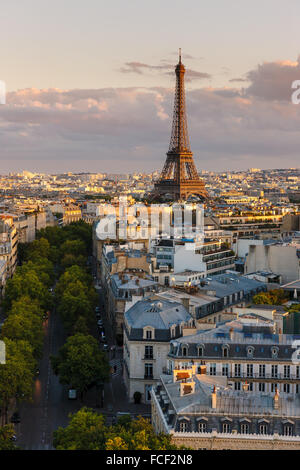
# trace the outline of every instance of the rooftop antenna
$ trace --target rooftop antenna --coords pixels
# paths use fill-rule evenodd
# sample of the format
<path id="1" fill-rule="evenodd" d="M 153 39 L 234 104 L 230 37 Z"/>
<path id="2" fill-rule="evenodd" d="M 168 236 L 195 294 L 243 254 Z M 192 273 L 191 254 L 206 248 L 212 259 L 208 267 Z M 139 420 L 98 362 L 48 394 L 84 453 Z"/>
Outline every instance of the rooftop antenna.
<path id="1" fill-rule="evenodd" d="M 181 63 L 181 48 L 179 48 L 179 63 Z"/>

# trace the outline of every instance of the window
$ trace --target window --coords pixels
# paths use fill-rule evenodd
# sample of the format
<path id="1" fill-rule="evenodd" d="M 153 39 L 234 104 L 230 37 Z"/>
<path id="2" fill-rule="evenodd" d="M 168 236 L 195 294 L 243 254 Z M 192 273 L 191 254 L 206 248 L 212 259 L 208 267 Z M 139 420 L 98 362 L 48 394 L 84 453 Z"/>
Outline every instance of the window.
<path id="1" fill-rule="evenodd" d="M 145 346 L 145 359 L 153 359 L 153 346 Z"/>
<path id="2" fill-rule="evenodd" d="M 249 434 L 249 424 L 245 423 L 242 423 L 241 426 L 241 434 Z"/>
<path id="3" fill-rule="evenodd" d="M 145 378 L 153 378 L 153 364 L 151 363 L 146 363 L 145 366 Z"/>
<path id="4" fill-rule="evenodd" d="M 146 339 L 152 339 L 152 331 L 151 330 L 147 330 L 146 333 Z"/>
<path id="5" fill-rule="evenodd" d="M 265 436 L 268 432 L 268 428 L 267 424 L 260 424 L 259 427 L 259 434 L 264 434 Z"/>
<path id="6" fill-rule="evenodd" d="M 266 368 L 264 364 L 260 364 L 259 367 L 259 377 L 265 377 L 265 374 Z"/>
<path id="7" fill-rule="evenodd" d="M 211 363 L 210 366 L 210 375 L 215 376 L 216 374 L 216 363 Z"/>
<path id="8" fill-rule="evenodd" d="M 199 422 L 198 425 L 198 432 L 206 432 L 206 430 L 207 426 L 205 422 Z"/>
<path id="9" fill-rule="evenodd" d="M 296 378 L 300 378 L 300 367 L 298 366 L 296 366 Z"/>
<path id="10" fill-rule="evenodd" d="M 235 377 L 240 377 L 241 375 L 241 364 L 235 364 L 234 367 L 234 371 Z"/>
<path id="11" fill-rule="evenodd" d="M 203 355 L 203 348 L 204 347 L 200 346 L 198 348 L 198 357 L 202 357 Z"/>
<path id="12" fill-rule="evenodd" d="M 272 378 L 277 378 L 278 376 L 278 365 L 272 365 L 271 370 L 271 374 Z"/>
<path id="13" fill-rule="evenodd" d="M 180 425 L 180 432 L 187 432 L 188 430 L 188 423 L 186 422 L 181 422 Z"/>
<path id="14" fill-rule="evenodd" d="M 261 392 L 265 392 L 265 383 L 259 383 L 259 391 Z"/>
<path id="15" fill-rule="evenodd" d="M 184 346 L 182 348 L 182 354 L 183 356 L 187 356 L 187 348 L 188 347 Z"/>
<path id="16" fill-rule="evenodd" d="M 288 365 L 284 365 L 284 378 L 289 378 L 290 376 L 290 366 Z"/>
<path id="17" fill-rule="evenodd" d="M 224 364 L 223 362 L 222 367 L 222 376 L 227 376 L 228 378 L 229 374 L 229 364 Z"/>
<path id="18" fill-rule="evenodd" d="M 288 436 L 292 436 L 293 434 L 293 426 L 291 425 L 284 425 L 283 428 L 283 435 Z"/>
<path id="19" fill-rule="evenodd" d="M 230 433 L 231 431 L 231 427 L 230 423 L 223 423 L 222 428 L 222 432 L 225 433 Z"/>
<path id="20" fill-rule="evenodd" d="M 228 347 L 223 347 L 223 357 L 228 357 Z"/>
<path id="21" fill-rule="evenodd" d="M 253 377 L 253 364 L 247 364 L 247 377 Z"/>
<path id="22" fill-rule="evenodd" d="M 235 390 L 237 391 L 241 390 L 241 383 L 239 382 L 235 382 L 234 387 Z"/>
<path id="23" fill-rule="evenodd" d="M 286 383 L 283 384 L 283 389 L 284 393 L 290 393 L 290 384 Z"/>
<path id="24" fill-rule="evenodd" d="M 274 393 L 276 389 L 276 387 L 279 391 L 279 387 L 278 384 L 274 383 L 271 383 L 271 392 Z"/>
<path id="25" fill-rule="evenodd" d="M 276 358 L 277 358 L 278 354 L 278 350 L 279 351 L 277 347 L 272 347 L 271 352 L 273 357 Z"/>

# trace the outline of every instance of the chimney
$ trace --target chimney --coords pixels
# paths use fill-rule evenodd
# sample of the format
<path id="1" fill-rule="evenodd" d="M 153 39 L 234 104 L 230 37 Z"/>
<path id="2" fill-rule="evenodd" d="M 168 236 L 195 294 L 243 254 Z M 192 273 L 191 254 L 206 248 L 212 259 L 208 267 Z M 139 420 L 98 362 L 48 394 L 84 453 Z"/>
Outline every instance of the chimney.
<path id="1" fill-rule="evenodd" d="M 217 399 L 216 388 L 215 385 L 212 393 L 211 396 L 211 405 L 212 409 L 216 409 L 217 407 Z"/>
<path id="2" fill-rule="evenodd" d="M 279 392 L 277 386 L 275 390 L 274 401 L 274 408 L 276 411 L 279 407 Z"/>
<path id="3" fill-rule="evenodd" d="M 180 300 L 182 300 L 182 303 L 185 308 L 187 311 L 188 313 L 189 311 L 189 305 L 190 301 L 188 297 L 184 297 Z"/>
<path id="4" fill-rule="evenodd" d="M 229 332 L 229 336 L 230 340 L 233 340 L 234 334 L 234 329 L 232 328 L 230 328 Z"/>
<path id="5" fill-rule="evenodd" d="M 245 381 L 245 383 L 243 385 L 243 391 L 246 392 L 248 391 L 249 387 L 249 385 L 247 381 Z"/>
<path id="6" fill-rule="evenodd" d="M 140 282 L 138 278 L 136 280 L 136 285 L 139 286 Z"/>

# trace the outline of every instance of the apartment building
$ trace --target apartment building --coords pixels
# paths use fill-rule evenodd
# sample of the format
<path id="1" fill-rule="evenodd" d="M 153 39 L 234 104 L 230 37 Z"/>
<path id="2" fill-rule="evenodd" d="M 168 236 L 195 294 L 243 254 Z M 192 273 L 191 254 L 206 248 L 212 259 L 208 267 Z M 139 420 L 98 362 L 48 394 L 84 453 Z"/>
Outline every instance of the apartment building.
<path id="1" fill-rule="evenodd" d="M 228 378 L 228 382 L 233 390 L 241 391 L 246 382 L 250 392 L 273 393 L 277 387 L 281 395 L 287 397 L 299 396 L 300 390 L 300 360 L 295 357 L 297 335 L 275 334 L 275 323 L 268 321 L 261 321 L 251 322 L 235 320 L 218 326 L 214 329 L 207 331 L 199 331 L 193 335 L 180 338 L 175 341 L 171 341 L 168 359 L 168 368 L 171 372 L 173 369 L 189 367 L 193 364 L 200 369 L 204 367 L 205 374 L 209 376 L 224 376 Z"/>
<path id="2" fill-rule="evenodd" d="M 18 234 L 15 226 L 13 222 L 13 217 L 5 215 L 0 215 L 0 260 L 5 261 L 7 266 L 6 270 L 7 274 L 7 278 L 11 277 L 16 269 L 17 263 Z"/>
<path id="3" fill-rule="evenodd" d="M 276 389 L 271 393 L 258 392 L 249 390 L 248 383 L 245 382 L 241 390 L 231 389 L 227 376 L 208 376 L 200 369 L 197 374 L 197 366 L 193 365 L 187 369 L 177 368 L 173 370 L 171 374 L 162 375 L 159 384 L 151 390 L 152 406 L 152 423 L 156 432 L 163 432 L 172 436 L 172 443 L 195 449 L 218 450 L 284 450 L 300 449 L 300 409 L 298 396 L 285 397 Z"/>
<path id="4" fill-rule="evenodd" d="M 151 401 L 150 393 L 152 386 L 158 382 L 160 376 L 166 368 L 170 340 L 181 336 L 184 326 L 188 326 L 193 324 L 193 319 L 182 304 L 163 300 L 156 300 L 149 298 L 135 303 L 124 315 L 124 379 L 129 400 L 133 402 L 135 392 L 140 392 L 142 402 L 147 403 Z"/>

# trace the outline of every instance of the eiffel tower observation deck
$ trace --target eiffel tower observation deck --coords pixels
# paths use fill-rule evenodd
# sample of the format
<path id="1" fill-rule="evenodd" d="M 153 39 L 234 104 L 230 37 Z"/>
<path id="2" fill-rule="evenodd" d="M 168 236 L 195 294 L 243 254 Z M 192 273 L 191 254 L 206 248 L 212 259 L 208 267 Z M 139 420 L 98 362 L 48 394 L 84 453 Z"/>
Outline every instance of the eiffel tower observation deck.
<path id="1" fill-rule="evenodd" d="M 184 80 L 185 68 L 181 61 L 181 49 L 179 55 L 179 62 L 175 68 L 176 80 L 176 84 L 172 130 L 170 144 L 167 154 L 167 158 L 159 179 L 155 184 L 153 192 L 153 199 L 158 198 L 175 201 L 184 201 L 192 196 L 196 196 L 200 200 L 205 200 L 208 196 L 204 183 L 198 174 L 193 158 L 193 154 L 191 151 L 188 133 L 185 102 L 185 97 Z"/>

